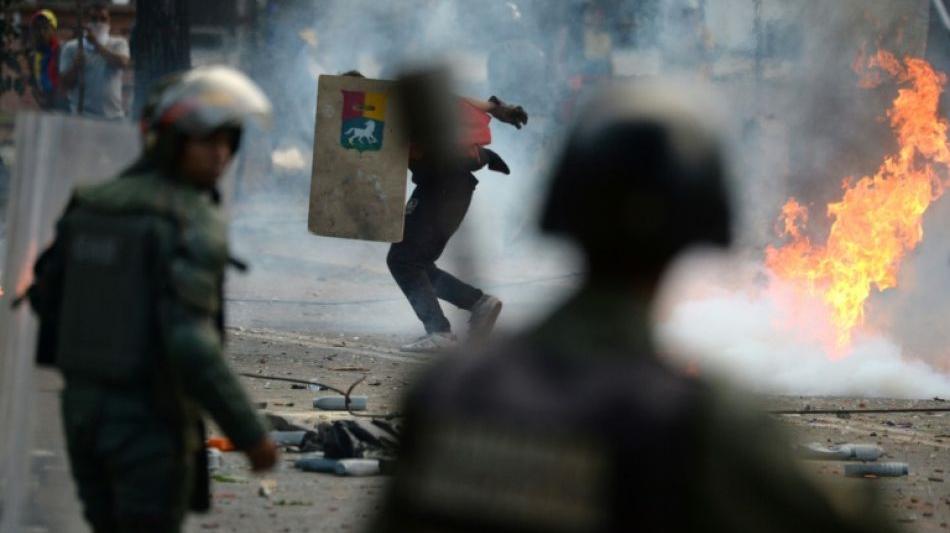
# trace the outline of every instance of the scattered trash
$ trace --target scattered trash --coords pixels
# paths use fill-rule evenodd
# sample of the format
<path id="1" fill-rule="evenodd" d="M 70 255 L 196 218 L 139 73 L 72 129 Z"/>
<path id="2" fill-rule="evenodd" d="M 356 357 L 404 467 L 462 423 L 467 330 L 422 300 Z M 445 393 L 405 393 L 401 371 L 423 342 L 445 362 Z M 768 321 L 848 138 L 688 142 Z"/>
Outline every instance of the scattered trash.
<path id="1" fill-rule="evenodd" d="M 342 372 L 369 372 L 370 370 L 369 368 L 361 367 L 339 367 L 335 368 L 330 368 L 329 371 Z"/>
<path id="2" fill-rule="evenodd" d="M 311 457 L 309 458 L 301 459 L 295 462 L 294 465 L 297 469 L 308 472 L 325 473 L 335 473 L 338 461 L 338 460 L 321 457 Z"/>
<path id="3" fill-rule="evenodd" d="M 263 413 L 271 429 L 275 431 L 309 431 L 308 428 L 303 427 L 292 423 L 285 418 L 271 413 Z"/>
<path id="4" fill-rule="evenodd" d="M 245 483 L 248 481 L 244 478 L 222 474 L 213 474 L 210 478 L 216 482 L 225 483 Z"/>
<path id="5" fill-rule="evenodd" d="M 276 402 L 276 401 L 272 404 L 276 407 L 292 407 L 296 404 L 293 402 Z"/>
<path id="6" fill-rule="evenodd" d="M 276 489 L 277 485 L 277 481 L 274 479 L 264 479 L 260 481 L 258 489 L 258 496 L 265 498 L 270 498 Z"/>
<path id="7" fill-rule="evenodd" d="M 907 463 L 895 463 L 853 463 L 844 465 L 844 474 L 848 477 L 864 477 L 868 476 L 885 477 L 899 477 L 909 475 L 909 467 Z"/>
<path id="8" fill-rule="evenodd" d="M 302 431 L 273 431 L 269 433 L 270 437 L 278 446 L 285 447 L 289 446 L 298 448 L 302 452 L 312 451 L 321 449 L 321 445 L 317 433 L 313 431 L 304 430 Z"/>
<path id="9" fill-rule="evenodd" d="M 308 433 L 312 433 L 314 432 L 302 431 L 271 431 L 269 434 L 270 438 L 279 446 L 297 446 L 301 444 Z"/>
<path id="10" fill-rule="evenodd" d="M 342 476 L 360 477 L 365 476 L 372 476 L 380 474 L 380 461 L 376 459 L 343 459 L 338 461 L 335 470 L 336 474 Z"/>
<path id="11" fill-rule="evenodd" d="M 214 437 L 206 439 L 206 448 L 214 448 L 218 450 L 223 452 L 227 452 L 236 450 L 236 448 L 232 442 L 228 439 L 224 437 Z"/>
<path id="12" fill-rule="evenodd" d="M 397 428 L 388 422 L 375 420 L 370 422 L 351 420 L 338 420 L 331 423 L 322 423 L 317 428 L 325 457 L 332 459 L 371 458 L 387 458 L 394 457 L 397 451 L 399 434 Z"/>
<path id="13" fill-rule="evenodd" d="M 822 460 L 840 460 L 875 461 L 883 455 L 884 451 L 882 448 L 874 444 L 848 444 L 825 446 L 816 442 L 797 447 L 800 456 L 805 459 Z"/>
<path id="14" fill-rule="evenodd" d="M 308 388 L 308 386 L 301 384 L 291 384 L 291 389 L 296 390 L 303 390 Z"/>
<path id="15" fill-rule="evenodd" d="M 307 386 L 307 390 L 311 392 L 317 392 L 325 389 L 319 385 L 315 384 L 311 384 Z"/>
<path id="16" fill-rule="evenodd" d="M 313 504 L 312 502 L 308 502 L 297 500 L 286 500 L 282 499 L 274 502 L 274 505 L 281 506 L 312 506 Z"/>
<path id="17" fill-rule="evenodd" d="M 342 396 L 326 396 L 313 399 L 313 407 L 322 410 L 343 411 L 347 410 L 346 398 Z M 368 398 L 364 395 L 354 395 L 349 397 L 349 410 L 356 411 L 366 410 Z"/>
<path id="18" fill-rule="evenodd" d="M 221 451 L 216 448 L 210 447 L 206 449 L 207 453 L 207 457 L 208 467 L 209 471 L 213 471 L 218 469 L 222 466 L 223 458 Z"/>

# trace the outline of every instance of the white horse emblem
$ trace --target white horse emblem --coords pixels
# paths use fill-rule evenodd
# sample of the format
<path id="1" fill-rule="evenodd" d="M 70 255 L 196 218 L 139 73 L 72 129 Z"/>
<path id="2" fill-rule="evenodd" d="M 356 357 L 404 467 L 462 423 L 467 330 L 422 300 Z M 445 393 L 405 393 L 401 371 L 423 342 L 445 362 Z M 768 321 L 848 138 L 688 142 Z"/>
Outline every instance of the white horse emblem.
<path id="1" fill-rule="evenodd" d="M 372 120 L 368 120 L 363 128 L 351 127 L 344 133 L 349 136 L 347 140 L 348 144 L 354 145 L 356 140 L 357 142 L 370 144 L 378 142 L 375 135 L 376 122 Z"/>

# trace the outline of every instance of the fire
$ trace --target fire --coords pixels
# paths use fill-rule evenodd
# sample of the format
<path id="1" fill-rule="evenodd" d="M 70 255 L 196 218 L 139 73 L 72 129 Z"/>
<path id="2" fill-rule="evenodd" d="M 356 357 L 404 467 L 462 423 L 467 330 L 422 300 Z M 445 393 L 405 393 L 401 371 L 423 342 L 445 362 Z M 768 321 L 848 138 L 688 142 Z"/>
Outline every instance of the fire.
<path id="1" fill-rule="evenodd" d="M 950 168 L 950 147 L 947 140 L 948 123 L 938 116 L 938 102 L 947 79 L 922 59 L 910 58 L 900 61 L 891 54 L 881 51 L 867 60 L 866 64 L 872 74 L 862 79 L 862 86 L 872 86 L 881 81 L 881 70 L 902 85 L 886 116 L 898 140 L 898 151 L 885 159 L 875 174 L 856 181 L 845 179 L 842 184 L 843 196 L 841 200 L 827 205 L 827 214 L 832 224 L 824 244 L 814 244 L 805 233 L 808 220 L 808 209 L 792 197 L 782 209 L 780 233 L 788 237 L 786 245 L 766 248 L 766 264 L 778 278 L 791 282 L 822 299 L 830 308 L 839 349 L 850 343 L 854 329 L 862 324 L 866 302 L 873 290 L 882 291 L 896 286 L 902 258 L 917 246 L 923 237 L 922 218 L 929 205 L 942 195 L 948 182 L 937 173 L 936 167 Z"/>

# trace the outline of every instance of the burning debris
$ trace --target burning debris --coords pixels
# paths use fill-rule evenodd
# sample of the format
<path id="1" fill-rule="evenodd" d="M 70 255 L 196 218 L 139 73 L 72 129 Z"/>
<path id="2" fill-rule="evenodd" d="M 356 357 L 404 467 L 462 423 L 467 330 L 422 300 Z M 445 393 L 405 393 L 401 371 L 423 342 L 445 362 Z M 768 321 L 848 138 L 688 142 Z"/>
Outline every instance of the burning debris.
<path id="1" fill-rule="evenodd" d="M 943 194 L 947 183 L 946 174 L 940 172 L 941 167 L 950 166 L 950 147 L 947 140 L 948 123 L 938 114 L 938 103 L 947 78 L 922 59 L 910 58 L 900 61 L 887 51 L 880 51 L 865 62 L 867 70 L 862 80 L 862 86 L 873 87 L 882 83 L 882 72 L 902 85 L 887 115 L 898 142 L 898 150 L 885 159 L 875 174 L 855 181 L 848 177 L 842 182 L 843 198 L 827 205 L 827 214 L 833 222 L 824 244 L 813 243 L 805 231 L 808 221 L 808 209 L 792 197 L 781 210 L 782 234 L 790 238 L 786 244 L 766 249 L 766 265 L 777 278 L 791 282 L 811 295 L 820 296 L 830 309 L 836 332 L 835 344 L 838 352 L 850 344 L 854 330 L 862 324 L 866 302 L 872 290 L 881 291 L 895 287 L 903 258 L 919 244 L 923 237 L 922 218 L 928 207 Z"/>

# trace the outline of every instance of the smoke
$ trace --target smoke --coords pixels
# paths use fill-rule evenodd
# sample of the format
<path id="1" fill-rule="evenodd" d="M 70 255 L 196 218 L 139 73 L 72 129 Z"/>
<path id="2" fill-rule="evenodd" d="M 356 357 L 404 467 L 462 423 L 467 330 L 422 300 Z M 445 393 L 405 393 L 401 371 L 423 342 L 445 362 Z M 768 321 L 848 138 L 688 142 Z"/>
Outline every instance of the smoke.
<path id="1" fill-rule="evenodd" d="M 828 325 L 825 306 L 777 283 L 757 262 L 694 255 L 683 260 L 669 279 L 657 320 L 657 334 L 664 351 L 680 364 L 698 368 L 701 374 L 740 384 L 759 392 L 776 394 L 861 396 L 921 399 L 950 396 L 950 376 L 941 373 L 931 362 L 915 357 L 890 336 L 871 326 L 859 331 L 850 347 L 841 350 L 834 346 L 834 332 Z"/>
<path id="2" fill-rule="evenodd" d="M 871 173 L 894 147 L 891 131 L 881 119 L 895 91 L 894 85 L 862 90 L 851 67 L 858 53 L 884 48 L 898 55 L 924 55 L 929 21 L 929 1 L 853 0 L 813 3 L 772 0 L 510 0 L 317 0 L 273 2 L 263 21 L 265 29 L 252 70 L 276 103 L 276 127 L 268 140 L 262 174 L 276 175 L 277 188 L 247 186 L 256 202 L 277 202 L 272 211 L 250 208 L 238 213 L 237 247 L 248 251 L 267 241 L 263 264 L 249 280 L 235 284 L 238 294 L 272 292 L 274 276 L 281 276 L 280 298 L 388 299 L 393 307 L 361 317 L 365 329 L 407 332 L 415 321 L 385 270 L 385 245 L 314 237 L 305 231 L 306 199 L 311 155 L 317 76 L 358 69 L 370 77 L 393 77 L 404 67 L 439 61 L 454 68 L 458 93 L 483 99 L 493 94 L 526 107 L 532 119 L 522 131 L 495 122 L 493 147 L 512 167 L 511 177 L 482 171 L 470 214 L 439 266 L 489 287 L 568 275 L 578 269 L 576 257 L 540 238 L 535 225 L 548 174 L 578 102 L 605 80 L 675 76 L 686 84 L 714 87 L 718 105 L 708 110 L 720 116 L 736 179 L 738 271 L 714 275 L 694 270 L 704 290 L 675 291 L 661 315 L 661 336 L 678 350 L 704 353 L 700 367 L 717 366 L 771 391 L 912 396 L 948 395 L 946 382 L 936 369 L 947 367 L 943 319 L 950 311 L 944 297 L 950 251 L 943 243 L 950 209 L 939 202 L 926 218 L 924 242 L 902 269 L 901 289 L 874 296 L 868 306 L 867 325 L 848 356 L 832 360 L 822 336 L 817 322 L 787 328 L 787 299 L 778 299 L 761 264 L 764 247 L 775 242 L 775 222 L 781 205 L 792 195 L 810 208 L 815 239 L 827 233 L 822 207 L 840 196 L 841 179 Z M 506 309 L 524 308 L 526 318 L 542 311 L 572 287 L 569 277 L 554 290 L 549 285 L 528 283 L 506 294 Z"/>

